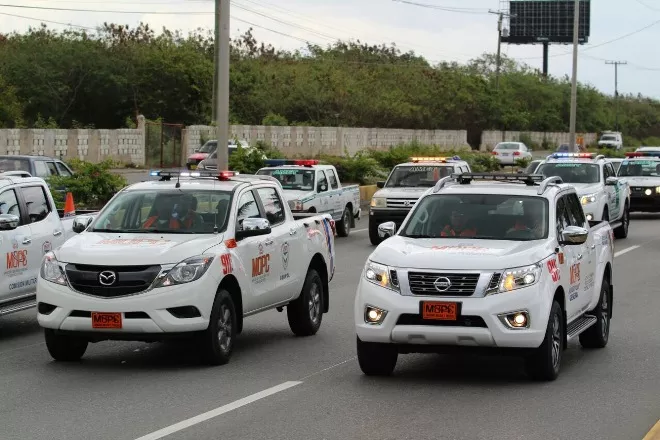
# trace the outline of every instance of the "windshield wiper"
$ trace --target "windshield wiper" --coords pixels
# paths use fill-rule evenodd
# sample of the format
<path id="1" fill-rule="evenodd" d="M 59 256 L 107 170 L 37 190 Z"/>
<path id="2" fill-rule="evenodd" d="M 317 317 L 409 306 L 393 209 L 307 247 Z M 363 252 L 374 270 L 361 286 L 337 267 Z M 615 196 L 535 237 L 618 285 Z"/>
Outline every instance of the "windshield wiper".
<path id="1" fill-rule="evenodd" d="M 98 232 L 113 233 L 122 232 L 124 231 L 116 229 L 98 228 L 100 229 L 95 228 L 89 231 L 92 232 Z"/>
<path id="2" fill-rule="evenodd" d="M 167 229 L 131 229 L 129 230 L 114 231 L 112 232 L 133 233 L 149 233 L 170 234 L 194 234 L 197 232 L 191 231 L 187 231 Z"/>

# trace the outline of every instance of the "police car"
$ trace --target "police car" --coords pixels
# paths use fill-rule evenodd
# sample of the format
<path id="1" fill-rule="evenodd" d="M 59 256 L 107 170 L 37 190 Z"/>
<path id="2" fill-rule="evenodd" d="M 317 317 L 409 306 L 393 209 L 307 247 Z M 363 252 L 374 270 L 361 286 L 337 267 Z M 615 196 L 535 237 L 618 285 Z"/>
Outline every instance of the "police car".
<path id="1" fill-rule="evenodd" d="M 618 174 L 619 178 L 628 182 L 631 190 L 630 212 L 660 212 L 660 151 L 645 151 L 639 152 L 626 153 L 626 159 L 622 161 Z"/>
<path id="2" fill-rule="evenodd" d="M 583 208 L 588 220 L 606 220 L 612 225 L 616 238 L 626 238 L 628 234 L 630 206 L 630 191 L 628 183 L 618 178 L 613 166 L 603 155 L 596 155 L 592 153 L 555 153 L 547 157 L 535 172 L 547 177 L 556 176 L 562 178 L 563 182 L 573 185 L 577 190 Z"/>

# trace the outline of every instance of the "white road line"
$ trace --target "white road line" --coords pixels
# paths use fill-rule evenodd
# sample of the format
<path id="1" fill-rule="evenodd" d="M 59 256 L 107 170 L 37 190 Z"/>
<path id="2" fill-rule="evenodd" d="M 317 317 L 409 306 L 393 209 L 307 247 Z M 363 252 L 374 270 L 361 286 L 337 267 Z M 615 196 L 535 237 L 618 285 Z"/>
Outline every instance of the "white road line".
<path id="1" fill-rule="evenodd" d="M 141 437 L 135 440 L 158 440 L 164 437 L 216 417 L 270 396 L 301 384 L 301 381 L 289 381 L 256 393 L 228 404 L 207 412 L 172 425 Z"/>
<path id="2" fill-rule="evenodd" d="M 356 233 L 366 231 L 369 229 L 367 228 L 362 228 L 364 229 L 359 229 L 351 231 L 351 232 Z"/>
<path id="3" fill-rule="evenodd" d="M 641 247 L 641 245 L 636 245 L 626 248 L 625 248 L 617 252 L 615 252 L 614 256 L 615 258 L 625 254 Z"/>

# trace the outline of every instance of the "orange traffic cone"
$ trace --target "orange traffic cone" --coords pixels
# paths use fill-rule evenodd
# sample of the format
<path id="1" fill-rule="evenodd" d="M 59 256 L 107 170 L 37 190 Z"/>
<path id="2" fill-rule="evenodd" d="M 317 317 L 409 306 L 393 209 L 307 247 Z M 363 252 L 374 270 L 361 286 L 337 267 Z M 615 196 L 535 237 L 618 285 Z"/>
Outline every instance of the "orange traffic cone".
<path id="1" fill-rule="evenodd" d="M 74 216 L 76 215 L 74 202 L 73 200 L 73 196 L 71 192 L 68 192 L 66 195 L 64 210 L 64 217 L 69 217 Z"/>

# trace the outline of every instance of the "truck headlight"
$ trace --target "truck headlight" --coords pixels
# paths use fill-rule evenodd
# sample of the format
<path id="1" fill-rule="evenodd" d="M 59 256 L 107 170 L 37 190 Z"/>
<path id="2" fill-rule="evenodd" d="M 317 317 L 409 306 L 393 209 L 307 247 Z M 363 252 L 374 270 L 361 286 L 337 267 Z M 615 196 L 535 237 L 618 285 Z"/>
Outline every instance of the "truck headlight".
<path id="1" fill-rule="evenodd" d="M 370 282 L 385 288 L 399 292 L 399 284 L 395 271 L 391 270 L 388 266 L 377 263 L 371 261 L 367 261 L 364 271 L 364 277 Z M 393 278 L 394 273 L 394 280 Z"/>
<path id="2" fill-rule="evenodd" d="M 41 267 L 40 272 L 40 277 L 47 281 L 62 285 L 67 285 L 66 275 L 61 265 L 56 258 L 53 252 L 49 252 L 45 254 Z"/>
<path id="3" fill-rule="evenodd" d="M 580 200 L 582 205 L 585 205 L 589 203 L 593 203 L 597 200 L 596 199 L 597 194 L 593 193 L 595 194 L 590 194 L 582 196 L 581 196 Z"/>
<path id="4" fill-rule="evenodd" d="M 386 207 L 386 199 L 382 197 L 372 197 L 371 203 L 370 206 L 373 207 L 378 208 L 382 208 Z"/>
<path id="5" fill-rule="evenodd" d="M 655 188 L 655 192 L 660 194 L 660 186 L 659 186 Z"/>
<path id="6" fill-rule="evenodd" d="M 502 274 L 500 281 L 498 290 L 492 293 L 503 293 L 534 285 L 539 281 L 541 273 L 541 265 L 537 263 L 532 265 L 507 269 Z"/>
<path id="7" fill-rule="evenodd" d="M 190 283 L 201 278 L 208 269 L 214 259 L 214 256 L 201 255 L 199 256 L 191 257 L 179 263 L 170 270 L 159 275 L 154 284 L 154 288 Z"/>
<path id="8" fill-rule="evenodd" d="M 302 211 L 303 209 L 303 203 L 299 200 L 290 200 L 288 203 L 291 210 L 294 211 Z"/>

